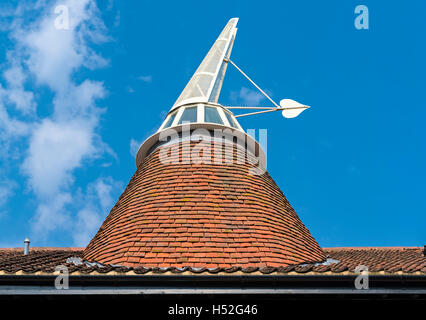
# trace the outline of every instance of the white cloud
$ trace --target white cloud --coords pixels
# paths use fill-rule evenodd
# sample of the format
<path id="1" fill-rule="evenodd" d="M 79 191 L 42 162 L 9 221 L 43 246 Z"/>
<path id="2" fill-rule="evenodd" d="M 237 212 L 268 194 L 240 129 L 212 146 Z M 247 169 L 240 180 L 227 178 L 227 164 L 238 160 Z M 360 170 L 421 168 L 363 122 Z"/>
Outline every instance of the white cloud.
<path id="1" fill-rule="evenodd" d="M 95 192 L 101 208 L 104 212 L 111 209 L 115 199 L 113 197 L 118 190 L 121 190 L 121 183 L 115 181 L 110 177 L 102 179 L 103 178 L 99 178 L 92 186 Z"/>
<path id="2" fill-rule="evenodd" d="M 7 89 L 2 89 L 4 101 L 5 103 L 9 103 L 15 106 L 15 108 L 24 114 L 29 114 L 34 113 L 36 106 L 33 93 L 24 89 L 24 84 L 27 78 L 23 71 L 22 66 L 16 64 L 13 65 L 3 73 L 3 77 L 4 77 L 8 85 Z"/>
<path id="3" fill-rule="evenodd" d="M 73 239 L 76 246 L 86 247 L 103 221 L 101 219 L 96 209 L 92 208 L 88 205 L 78 212 L 77 217 L 75 232 L 73 234 Z"/>
<path id="4" fill-rule="evenodd" d="M 79 85 L 69 83 L 68 87 L 62 91 L 58 93 L 54 100 L 54 104 L 55 108 L 53 117 L 57 120 L 68 120 L 72 119 L 77 120 L 86 121 L 90 119 L 93 127 L 97 125 L 99 116 L 104 110 L 95 105 L 96 99 L 104 98 L 107 93 L 102 83 L 90 80 L 86 80 Z"/>
<path id="5" fill-rule="evenodd" d="M 70 217 L 69 212 L 66 211 L 66 206 L 72 202 L 72 197 L 70 193 L 64 192 L 62 193 L 58 193 L 53 197 L 50 198 L 45 201 L 40 201 L 40 202 L 37 208 L 36 213 L 32 220 L 33 223 L 32 228 L 36 240 L 43 240 L 47 239 L 49 232 L 53 231 L 59 228 L 64 229 L 71 227 L 71 221 Z"/>
<path id="6" fill-rule="evenodd" d="M 108 93 L 103 83 L 85 78 L 78 81 L 87 71 L 106 66 L 109 62 L 93 50 L 92 43 L 99 44 L 109 39 L 94 0 L 78 0 L 48 1 L 40 0 L 33 6 L 25 2 L 6 14 L 12 17 L 7 30 L 13 46 L 9 46 L 0 80 L 0 160 L 12 162 L 8 147 L 16 149 L 18 157 L 14 163 L 19 163 L 20 171 L 27 179 L 28 186 L 36 200 L 36 207 L 31 220 L 32 232 L 31 237 L 35 242 L 48 241 L 50 233 L 64 232 L 73 239 L 76 245 L 85 246 L 98 229 L 104 218 L 114 204 L 117 195 L 122 189 L 122 184 L 110 177 L 97 179 L 86 185 L 76 180 L 76 173 L 78 169 L 107 154 L 116 159 L 115 154 L 99 135 L 100 119 L 106 109 L 99 107 L 98 100 L 106 97 Z M 49 115 L 42 118 L 37 116 L 37 90 L 47 88 L 51 90 L 53 111 Z M 68 30 L 59 30 L 55 28 L 55 18 L 54 9 L 57 3 L 69 7 L 70 26 Z M 2 184 L 0 179 L 0 206 L 5 203 L 13 194 L 12 184 Z M 111 158 L 102 158 L 103 165 L 109 165 Z M 145 76 L 145 81 L 152 81 L 151 76 Z M 26 13 L 30 15 L 30 19 L 23 19 Z M 79 78 L 75 77 L 75 72 L 79 72 Z"/>
<path id="7" fill-rule="evenodd" d="M 36 106 L 33 92 L 25 90 L 24 85 L 28 78 L 19 62 L 9 51 L 6 55 L 7 59 L 6 65 L 8 66 L 2 74 L 4 80 L 4 85 L 0 84 L 0 157 L 4 160 L 8 158 L 13 158 L 10 153 L 10 147 L 15 145 L 16 141 L 30 134 L 31 124 L 25 119 L 20 119 L 15 116 L 10 116 L 15 110 L 22 116 L 29 116 L 33 118 Z"/>
<path id="8" fill-rule="evenodd" d="M 121 14 L 119 10 L 118 10 L 115 16 L 114 21 L 114 26 L 117 27 L 120 25 L 121 21 Z"/>
<path id="9" fill-rule="evenodd" d="M 100 217 L 112 200 L 107 195 L 113 191 L 115 182 L 111 180 L 103 180 L 97 184 L 98 191 L 89 191 L 92 195 L 82 203 L 78 202 L 79 193 L 73 191 L 76 170 L 92 159 L 108 154 L 114 156 L 113 151 L 102 140 L 98 133 L 100 117 L 105 110 L 97 105 L 97 101 L 104 98 L 108 93 L 102 82 L 86 79 L 76 81 L 74 75 L 82 70 L 91 70 L 106 66 L 109 62 L 93 50 L 92 44 L 99 44 L 110 40 L 94 0 L 64 0 L 62 1 L 38 1 L 35 5 L 24 2 L 14 10 L 9 10 L 2 20 L 12 17 L 8 28 L 10 40 L 14 45 L 6 55 L 5 70 L 2 74 L 4 82 L 0 84 L 0 144 L 2 157 L 6 159 L 7 150 L 14 140 L 24 137 L 28 147 L 20 150 L 22 164 L 21 171 L 28 179 L 28 185 L 37 198 L 37 208 L 32 220 L 35 238 L 46 238 L 50 232 L 62 229 L 72 232 L 88 224 L 93 225 L 98 222 L 94 212 Z M 33 88 L 48 87 L 53 93 L 53 112 L 45 118 L 38 118 L 35 90 L 29 91 L 26 86 L 31 80 Z M 56 15 L 54 8 L 58 5 L 65 5 L 69 11 L 69 29 L 56 29 L 55 24 Z M 73 223 L 74 212 L 78 212 L 77 217 L 78 223 Z M 7 194 L 0 189 L 0 198 Z M 89 215 L 84 217 L 84 211 Z"/>
<path id="10" fill-rule="evenodd" d="M 93 132 L 89 125 L 81 121 L 69 122 L 54 122 L 50 119 L 46 119 L 35 129 L 30 141 L 29 153 L 22 166 L 23 170 L 29 177 L 31 187 L 39 197 L 47 198 L 52 197 L 63 187 L 69 186 L 73 181 L 71 174 L 73 170 L 81 165 L 84 157 L 93 156 L 95 152 L 95 147 L 93 144 Z"/>
<path id="11" fill-rule="evenodd" d="M 16 141 L 26 136 L 30 133 L 31 128 L 31 124 L 12 117 L 9 114 L 5 106 L 4 102 L 3 89 L 0 84 L 0 160 L 5 161 L 16 160 L 16 154 L 20 154 L 20 152 L 17 152 L 18 145 Z"/>
<path id="12" fill-rule="evenodd" d="M 105 178 L 100 178 L 88 185 L 84 198 L 85 206 L 78 212 L 73 230 L 73 239 L 76 246 L 87 246 L 89 242 L 101 225 L 105 217 L 112 207 L 115 201 L 115 197 L 121 189 L 121 183 L 115 181 L 110 177 Z"/>
<path id="13" fill-rule="evenodd" d="M 136 139 L 131 139 L 130 142 L 130 154 L 134 157 L 136 157 L 138 151 L 141 145 L 141 142 L 134 140 Z"/>
<path id="14" fill-rule="evenodd" d="M 2 177 L 1 179 L 0 186 L 0 207 L 4 206 L 9 199 L 13 194 L 14 190 L 17 186 L 16 182 L 10 180 L 6 178 Z"/>
<path id="15" fill-rule="evenodd" d="M 236 92 L 235 91 L 231 92 L 231 99 L 234 101 L 238 102 L 242 102 L 244 106 L 260 106 L 260 102 L 266 98 L 258 91 L 252 90 L 245 87 L 241 87 L 240 91 Z"/>
<path id="16" fill-rule="evenodd" d="M 138 77 L 138 79 L 144 82 L 150 83 L 151 81 L 152 83 L 152 76 L 150 75 L 142 75 Z"/>
<path id="17" fill-rule="evenodd" d="M 29 127 L 28 123 L 19 120 L 14 118 L 11 118 L 2 102 L 1 95 L 2 97 L 2 88 L 0 84 L 0 140 L 7 140 L 14 136 L 21 136 L 25 135 L 29 133 Z"/>
<path id="18" fill-rule="evenodd" d="M 4 186 L 0 186 L 0 207 L 4 205 L 8 199 L 11 193 L 11 191 L 8 187 Z"/>
<path id="19" fill-rule="evenodd" d="M 105 66 L 107 61 L 92 50 L 89 45 L 90 42 L 100 43 L 109 39 L 104 33 L 105 27 L 103 23 L 98 17 L 99 13 L 96 4 L 93 0 L 69 0 L 67 1 L 59 1 L 53 5 L 48 7 L 40 19 L 36 20 L 29 28 L 21 27 L 14 31 L 14 36 L 19 43 L 25 50 L 28 57 L 26 62 L 30 70 L 36 78 L 39 84 L 44 84 L 49 86 L 53 90 L 60 93 L 67 90 L 71 81 L 70 77 L 78 68 L 82 67 L 95 68 Z M 56 17 L 53 8 L 60 4 L 66 6 L 69 10 L 69 29 L 56 29 L 55 24 Z"/>

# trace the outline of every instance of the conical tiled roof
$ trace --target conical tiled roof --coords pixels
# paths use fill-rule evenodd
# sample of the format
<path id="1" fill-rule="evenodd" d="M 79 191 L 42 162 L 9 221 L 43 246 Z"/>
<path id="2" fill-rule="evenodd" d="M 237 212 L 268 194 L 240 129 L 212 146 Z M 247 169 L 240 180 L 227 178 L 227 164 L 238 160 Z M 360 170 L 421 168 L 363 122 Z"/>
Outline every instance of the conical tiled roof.
<path id="1" fill-rule="evenodd" d="M 161 146 L 148 155 L 138 167 L 125 190 L 95 236 L 85 250 L 83 255 L 84 259 L 105 264 L 114 264 L 136 267 L 140 266 L 153 267 L 246 267 L 283 266 L 322 261 L 326 258 L 324 253 L 291 206 L 279 188 L 267 172 L 261 175 L 253 175 L 248 171 L 255 166 L 249 160 L 238 164 L 237 157 L 246 151 L 234 145 L 234 162 L 221 164 L 208 163 L 198 164 L 186 160 L 191 155 L 181 149 L 175 156 L 181 160 L 181 164 L 165 164 L 160 161 Z"/>
<path id="2" fill-rule="evenodd" d="M 259 144 L 244 132 L 231 111 L 216 102 L 226 68 L 225 54 L 229 58 L 236 32 L 237 19 L 231 19 L 220 35 L 157 132 L 146 140 L 139 149 L 137 157 L 137 170 L 125 190 L 97 233 L 83 253 L 84 259 L 101 263 L 137 267 L 248 268 L 277 267 L 322 261 L 327 257 L 301 221 L 279 188 L 265 170 L 258 170 L 257 159 L 261 169 L 265 167 L 265 154 Z M 225 161 L 218 161 L 217 145 L 221 148 L 220 157 Z M 223 143 L 228 144 L 223 155 Z M 197 154 L 194 160 L 194 146 Z"/>

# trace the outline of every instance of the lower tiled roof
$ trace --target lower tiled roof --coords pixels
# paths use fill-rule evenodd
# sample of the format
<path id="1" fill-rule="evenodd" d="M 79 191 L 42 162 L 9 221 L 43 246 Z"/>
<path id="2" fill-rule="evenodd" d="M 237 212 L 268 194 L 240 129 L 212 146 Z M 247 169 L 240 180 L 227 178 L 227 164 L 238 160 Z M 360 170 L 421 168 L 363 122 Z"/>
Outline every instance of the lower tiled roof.
<path id="1" fill-rule="evenodd" d="M 323 248 L 328 258 L 324 263 L 291 265 L 291 266 L 252 268 L 254 267 L 204 268 L 185 267 L 179 268 L 153 268 L 141 266 L 136 268 L 113 265 L 104 265 L 94 262 L 89 262 L 82 259 L 83 248 L 32 248 L 29 255 L 25 256 L 22 249 L 0 249 L 0 275 L 9 275 L 20 274 L 24 275 L 49 274 L 55 272 L 55 267 L 59 265 L 67 266 L 70 274 L 114 275 L 119 274 L 127 275 L 158 274 L 250 274 L 323 274 L 340 275 L 354 273 L 355 268 L 359 265 L 367 266 L 370 273 L 387 274 L 426 275 L 426 258 L 423 253 L 423 248 L 377 248 Z"/>

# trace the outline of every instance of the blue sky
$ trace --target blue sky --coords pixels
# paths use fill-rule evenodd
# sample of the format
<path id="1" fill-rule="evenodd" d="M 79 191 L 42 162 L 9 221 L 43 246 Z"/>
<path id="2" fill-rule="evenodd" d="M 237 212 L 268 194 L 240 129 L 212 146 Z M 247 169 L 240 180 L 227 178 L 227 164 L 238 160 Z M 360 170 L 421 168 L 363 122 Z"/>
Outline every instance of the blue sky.
<path id="1" fill-rule="evenodd" d="M 426 52 L 426 2 L 412 1 L 403 4 L 398 1 L 209 1 L 202 4 L 198 1 L 71 1 L 1 1 L 0 5 L 0 247 L 22 246 L 25 237 L 30 237 L 34 246 L 85 246 L 96 231 L 135 171 L 134 148 L 155 131 L 229 18 L 240 17 L 238 32 L 232 55 L 233 60 L 275 99 L 291 98 L 313 107 L 295 119 L 283 119 L 277 113 L 245 118 L 240 122 L 244 128 L 268 129 L 268 170 L 321 246 L 423 246 L 426 242 L 426 199 L 424 195 L 426 172 L 425 96 Z M 269 105 L 235 69 L 229 67 L 220 98 L 223 105 L 248 104 Z M 55 8 L 65 4 L 70 10 L 70 27 L 67 31 L 54 29 Z M 358 30 L 354 27 L 355 7 L 361 3 L 369 8 L 369 30 Z"/>

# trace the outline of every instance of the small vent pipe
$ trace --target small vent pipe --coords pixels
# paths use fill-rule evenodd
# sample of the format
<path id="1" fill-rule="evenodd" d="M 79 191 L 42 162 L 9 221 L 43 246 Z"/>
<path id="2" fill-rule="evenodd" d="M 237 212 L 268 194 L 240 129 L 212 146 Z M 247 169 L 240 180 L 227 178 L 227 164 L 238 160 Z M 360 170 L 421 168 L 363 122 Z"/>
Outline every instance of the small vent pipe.
<path id="1" fill-rule="evenodd" d="M 24 243 L 24 255 L 28 255 L 29 254 L 30 240 L 27 238 L 25 238 Z"/>

